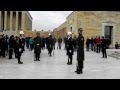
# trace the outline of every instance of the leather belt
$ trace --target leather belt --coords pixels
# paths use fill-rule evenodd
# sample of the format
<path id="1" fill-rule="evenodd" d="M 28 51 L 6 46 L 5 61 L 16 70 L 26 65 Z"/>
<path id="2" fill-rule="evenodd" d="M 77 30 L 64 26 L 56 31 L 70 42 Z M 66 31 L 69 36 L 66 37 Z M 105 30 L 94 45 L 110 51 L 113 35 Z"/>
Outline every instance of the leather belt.
<path id="1" fill-rule="evenodd" d="M 39 46 L 41 44 L 36 44 L 36 46 Z"/>

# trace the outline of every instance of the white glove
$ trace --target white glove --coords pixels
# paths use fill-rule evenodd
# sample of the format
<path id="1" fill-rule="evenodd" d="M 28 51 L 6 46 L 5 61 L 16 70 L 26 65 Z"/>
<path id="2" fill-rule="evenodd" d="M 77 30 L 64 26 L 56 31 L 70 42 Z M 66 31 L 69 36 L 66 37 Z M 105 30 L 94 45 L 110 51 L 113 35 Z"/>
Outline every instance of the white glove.
<path id="1" fill-rule="evenodd" d="M 19 52 L 23 51 L 21 50 L 23 49 L 19 48 Z"/>
<path id="2" fill-rule="evenodd" d="M 70 54 L 72 51 L 73 50 L 69 50 Z"/>

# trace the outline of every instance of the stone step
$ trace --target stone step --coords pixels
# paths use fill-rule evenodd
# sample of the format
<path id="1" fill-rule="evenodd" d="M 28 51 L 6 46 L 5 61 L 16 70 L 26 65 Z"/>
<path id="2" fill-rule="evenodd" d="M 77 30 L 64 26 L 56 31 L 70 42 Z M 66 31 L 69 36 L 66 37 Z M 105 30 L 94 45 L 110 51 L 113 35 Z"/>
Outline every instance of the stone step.
<path id="1" fill-rule="evenodd" d="M 120 56 L 116 55 L 108 55 L 108 56 L 118 59 L 120 59 Z"/>
<path id="2" fill-rule="evenodd" d="M 114 53 L 110 53 L 113 55 L 120 55 L 120 52 L 112 52 Z"/>
<path id="3" fill-rule="evenodd" d="M 116 55 L 120 56 L 120 54 L 114 53 L 110 54 L 111 55 Z"/>
<path id="4" fill-rule="evenodd" d="M 11 36 L 12 35 L 16 35 L 18 33 L 15 31 L 2 31 L 4 32 L 0 32 L 0 35 L 4 34 L 5 35 Z"/>

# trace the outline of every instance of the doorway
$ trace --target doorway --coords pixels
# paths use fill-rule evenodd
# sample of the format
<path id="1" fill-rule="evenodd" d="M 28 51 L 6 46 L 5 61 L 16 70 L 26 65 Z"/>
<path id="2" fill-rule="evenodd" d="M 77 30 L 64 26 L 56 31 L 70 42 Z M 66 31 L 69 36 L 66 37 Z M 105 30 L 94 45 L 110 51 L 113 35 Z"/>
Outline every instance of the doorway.
<path id="1" fill-rule="evenodd" d="M 105 26 L 105 32 L 104 30 L 105 34 L 104 32 L 105 35 L 104 35 L 106 39 L 109 39 L 112 45 L 113 43 L 113 26 Z"/>

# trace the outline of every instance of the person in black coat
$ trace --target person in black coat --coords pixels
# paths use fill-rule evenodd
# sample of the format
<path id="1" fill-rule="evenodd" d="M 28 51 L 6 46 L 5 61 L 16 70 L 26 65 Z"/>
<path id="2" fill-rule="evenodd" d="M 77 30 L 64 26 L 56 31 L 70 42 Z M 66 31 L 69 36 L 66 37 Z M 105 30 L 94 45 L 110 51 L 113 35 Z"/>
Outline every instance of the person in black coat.
<path id="1" fill-rule="evenodd" d="M 30 37 L 26 37 L 26 46 L 28 50 L 29 48 L 30 44 L 29 46 L 29 41 Z"/>
<path id="2" fill-rule="evenodd" d="M 91 39 L 87 38 L 86 43 L 86 51 L 89 51 L 90 40 Z"/>
<path id="3" fill-rule="evenodd" d="M 16 57 L 18 60 L 18 64 L 23 64 L 23 62 L 21 62 L 22 49 L 22 40 L 18 37 L 20 36 L 16 36 L 15 45 L 15 49 Z"/>
<path id="4" fill-rule="evenodd" d="M 2 36 L 1 45 L 1 55 L 4 59 L 5 56 L 6 46 L 6 40 L 4 36 Z"/>
<path id="5" fill-rule="evenodd" d="M 75 35 L 73 39 L 74 51 L 78 50 L 77 49 L 77 39 Z"/>
<path id="6" fill-rule="evenodd" d="M 0 35 L 0 58 L 2 55 L 1 51 L 2 47 L 1 45 L 2 43 L 2 35 Z"/>
<path id="7" fill-rule="evenodd" d="M 48 53 L 51 57 L 52 55 L 50 54 L 52 54 L 54 43 L 54 39 L 53 41 L 52 35 L 49 34 L 49 37 L 47 39 L 47 45 Z"/>
<path id="8" fill-rule="evenodd" d="M 115 49 L 119 49 L 118 41 L 117 43 L 116 41 L 115 48 Z"/>
<path id="9" fill-rule="evenodd" d="M 14 45 L 14 36 L 12 35 L 9 40 L 9 59 L 13 59 L 12 58 L 14 47 L 15 43 Z"/>
<path id="10" fill-rule="evenodd" d="M 74 50 L 74 46 L 72 37 L 72 33 L 70 32 L 68 32 L 67 45 L 67 51 L 68 59 L 68 63 L 66 64 L 71 65 L 72 63 Z"/>
<path id="11" fill-rule="evenodd" d="M 61 49 L 62 39 L 60 36 L 58 39 L 58 48 Z"/>
<path id="12" fill-rule="evenodd" d="M 53 48 L 55 51 L 56 42 L 56 38 L 54 36 L 53 41 Z"/>
<path id="13" fill-rule="evenodd" d="M 40 33 L 35 34 L 38 36 L 35 38 L 34 39 L 34 50 L 35 58 L 37 58 L 33 61 L 40 61 L 40 57 L 41 51 L 42 43 L 40 35 Z"/>
<path id="14" fill-rule="evenodd" d="M 5 51 L 5 55 L 6 57 L 9 51 L 8 49 L 9 43 L 9 38 L 7 34 L 5 37 L 5 46 L 6 44 Z"/>
<path id="15" fill-rule="evenodd" d="M 77 44 L 77 48 L 78 46 L 77 53 L 77 64 L 78 64 L 76 72 L 78 73 L 76 74 L 82 74 L 84 72 L 82 71 L 84 66 L 83 67 L 83 62 L 85 58 L 83 57 L 85 57 L 84 54 L 84 37 L 82 33 L 83 29 L 81 28 L 79 28 L 78 31 L 79 37 L 78 35 Z"/>
<path id="16" fill-rule="evenodd" d="M 21 35 L 20 34 L 21 43 L 22 47 L 21 45 L 22 49 L 22 54 L 25 50 L 25 38 Z"/>
<path id="17" fill-rule="evenodd" d="M 64 37 L 64 42 L 65 46 L 64 50 L 66 50 L 67 46 L 67 37 L 68 36 Z"/>
<path id="18" fill-rule="evenodd" d="M 102 38 L 102 42 L 101 45 L 103 58 L 107 58 L 107 54 L 106 49 L 107 47 L 106 40 L 103 36 Z"/>
<path id="19" fill-rule="evenodd" d="M 45 49 L 45 39 L 46 38 L 42 37 L 42 49 Z"/>
<path id="20" fill-rule="evenodd" d="M 93 36 L 90 40 L 91 47 L 91 51 L 95 50 L 94 49 L 94 41 Z"/>

